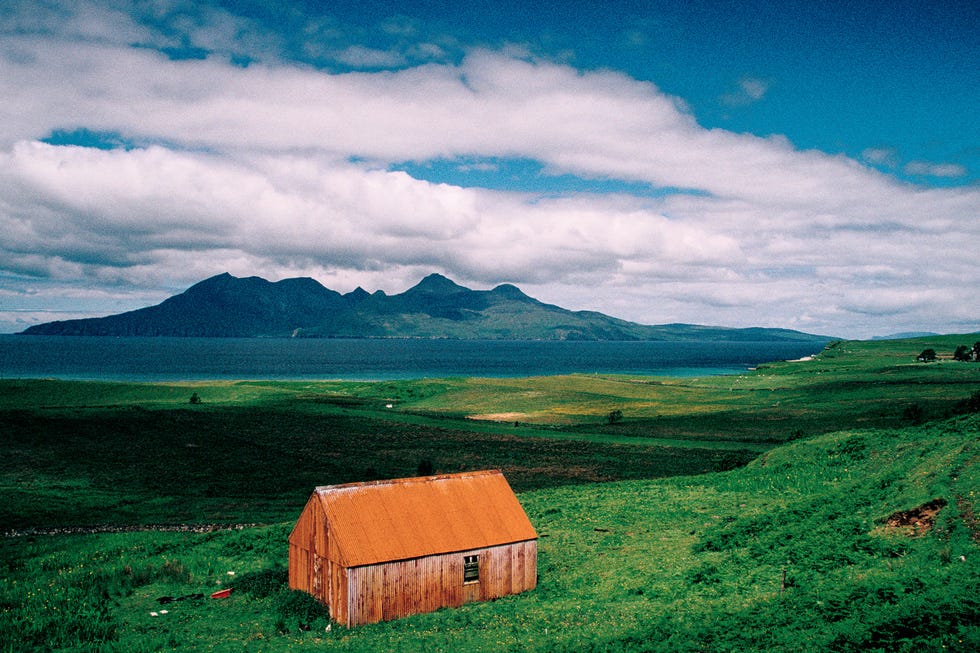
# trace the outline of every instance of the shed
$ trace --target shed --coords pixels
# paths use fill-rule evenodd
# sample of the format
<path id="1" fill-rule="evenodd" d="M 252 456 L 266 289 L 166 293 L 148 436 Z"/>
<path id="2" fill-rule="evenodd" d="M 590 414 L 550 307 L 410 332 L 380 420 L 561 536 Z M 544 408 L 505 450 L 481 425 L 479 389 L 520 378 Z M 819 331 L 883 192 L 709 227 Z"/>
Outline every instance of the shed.
<path id="1" fill-rule="evenodd" d="M 372 623 L 532 590 L 537 582 L 537 533 L 500 470 L 473 472 L 316 487 L 289 536 L 289 587 L 306 591 L 327 605 L 332 619 L 347 626 Z"/>

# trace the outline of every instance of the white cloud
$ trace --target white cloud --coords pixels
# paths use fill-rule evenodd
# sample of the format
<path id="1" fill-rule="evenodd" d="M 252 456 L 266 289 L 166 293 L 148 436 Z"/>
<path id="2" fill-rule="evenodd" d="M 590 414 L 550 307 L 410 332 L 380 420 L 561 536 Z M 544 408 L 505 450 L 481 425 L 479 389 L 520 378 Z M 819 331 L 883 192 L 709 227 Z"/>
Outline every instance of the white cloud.
<path id="1" fill-rule="evenodd" d="M 906 164 L 903 169 L 906 174 L 917 176 L 928 176 L 946 178 L 953 178 L 962 177 L 967 174 L 966 168 L 962 165 L 949 163 L 933 163 L 921 161 L 913 161 Z"/>
<path id="2" fill-rule="evenodd" d="M 765 81 L 757 79 L 744 79 L 739 83 L 745 93 L 753 100 L 759 100 L 765 95 L 769 87 L 769 83 Z"/>
<path id="3" fill-rule="evenodd" d="M 50 36 L 42 30 L 0 38 L 0 256 L 0 269 L 15 279 L 49 278 L 72 284 L 131 284 L 164 294 L 220 271 L 277 278 L 307 274 L 337 288 L 399 291 L 435 268 L 466 284 L 513 282 L 544 300 L 647 322 L 680 321 L 740 325 L 794 326 L 827 333 L 860 333 L 885 319 L 910 325 L 914 319 L 964 321 L 956 286 L 972 274 L 972 255 L 980 243 L 980 191 L 974 188 L 928 190 L 900 183 L 849 158 L 799 150 L 782 137 L 763 138 L 700 127 L 681 101 L 644 82 L 611 71 L 584 71 L 527 56 L 526 52 L 473 51 L 459 64 L 429 64 L 393 71 L 334 74 L 270 59 L 244 67 L 229 64 L 226 56 L 176 62 L 153 50 L 93 37 L 95 26 L 126 22 L 111 10 Z M 661 198 L 618 195 L 536 195 L 434 184 L 391 169 L 395 163 L 435 160 L 503 161 L 510 157 L 537 162 L 548 172 L 690 190 Z M 230 52 L 249 39 L 249 26 L 220 14 L 195 17 L 180 30 L 194 42 Z M 141 147 L 108 151 L 39 143 L 54 130 L 77 128 L 117 133 Z M 397 54 L 351 46 L 349 65 L 394 66 Z M 954 175 L 954 166 L 912 163 L 904 171 L 916 175 Z M 767 83 L 746 77 L 738 91 L 753 102 L 766 96 Z M 160 34 L 131 23 L 113 32 L 149 42 Z M 885 149 L 864 151 L 863 161 L 889 166 L 894 154 Z M 272 46 L 256 35 L 253 51 Z"/>
<path id="4" fill-rule="evenodd" d="M 34 0 L 8 0 L 0 14 L 0 34 L 57 34 L 59 38 L 69 41 L 81 41 L 111 43 L 122 45 L 150 40 L 151 31 L 135 22 L 129 14 L 117 7 L 95 3 L 80 3 L 38 2 Z"/>
<path id="5" fill-rule="evenodd" d="M 861 156 L 863 160 L 871 164 L 884 166 L 889 168 L 893 168 L 897 166 L 897 154 L 894 148 L 880 147 L 882 148 L 867 148 L 863 150 Z"/>
<path id="6" fill-rule="evenodd" d="M 334 59 L 353 68 L 387 68 L 405 65 L 406 59 L 401 53 L 353 45 L 334 55 Z"/>
<path id="7" fill-rule="evenodd" d="M 0 180 L 8 191 L 8 204 L 0 219 L 19 252 L 122 268 L 164 260 L 175 251 L 224 251 L 287 265 L 289 261 L 326 259 L 365 269 L 375 261 L 395 265 L 461 266 L 477 277 L 492 278 L 492 273 L 506 268 L 508 275 L 534 274 L 552 280 L 571 270 L 614 267 L 623 259 L 652 256 L 669 263 L 690 265 L 738 258 L 734 240 L 665 218 L 648 209 L 590 197 L 549 200 L 427 183 L 402 173 L 373 169 L 327 160 L 266 156 L 236 163 L 199 154 L 177 153 L 161 148 L 107 151 L 23 142 L 0 160 Z"/>
<path id="8" fill-rule="evenodd" d="M 724 104 L 734 107 L 749 105 L 762 99 L 768 91 L 771 83 L 762 79 L 750 77 L 745 77 L 739 80 L 735 89 L 723 95 L 721 99 Z"/>

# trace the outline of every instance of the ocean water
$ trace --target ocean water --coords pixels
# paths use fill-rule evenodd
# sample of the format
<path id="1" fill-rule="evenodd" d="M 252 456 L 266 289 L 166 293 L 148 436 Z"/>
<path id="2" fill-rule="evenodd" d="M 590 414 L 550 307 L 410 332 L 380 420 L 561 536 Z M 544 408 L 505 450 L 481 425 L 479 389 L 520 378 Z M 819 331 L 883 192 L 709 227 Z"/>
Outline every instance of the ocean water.
<path id="1" fill-rule="evenodd" d="M 820 351 L 820 344 L 775 342 L 587 342 L 423 340 L 405 339 L 286 339 L 87 337 L 0 335 L 0 378 L 41 378 L 151 381 L 242 379 L 315 379 L 382 380 L 460 376 L 515 377 L 577 373 L 607 373 L 679 376 L 738 373 L 764 362 L 799 358 Z"/>

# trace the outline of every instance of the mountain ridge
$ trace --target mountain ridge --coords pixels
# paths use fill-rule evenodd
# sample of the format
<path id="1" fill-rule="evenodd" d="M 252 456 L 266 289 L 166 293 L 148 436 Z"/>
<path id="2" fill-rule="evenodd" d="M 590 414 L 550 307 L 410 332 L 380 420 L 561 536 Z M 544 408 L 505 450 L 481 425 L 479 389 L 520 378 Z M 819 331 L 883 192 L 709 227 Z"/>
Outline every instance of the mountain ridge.
<path id="1" fill-rule="evenodd" d="M 274 282 L 255 276 L 237 278 L 226 272 L 203 280 L 156 305 L 104 317 L 49 322 L 33 326 L 20 333 L 24 335 L 77 335 L 102 336 L 375 338 L 433 338 L 536 340 L 722 340 L 830 341 L 834 338 L 791 330 L 758 327 L 738 328 L 685 324 L 645 325 L 616 318 L 594 311 L 573 311 L 539 301 L 511 284 L 501 284 L 490 290 L 471 290 L 435 272 L 404 292 L 390 296 L 381 290 L 371 293 L 359 287 L 343 295 L 308 277 L 289 278 Z"/>

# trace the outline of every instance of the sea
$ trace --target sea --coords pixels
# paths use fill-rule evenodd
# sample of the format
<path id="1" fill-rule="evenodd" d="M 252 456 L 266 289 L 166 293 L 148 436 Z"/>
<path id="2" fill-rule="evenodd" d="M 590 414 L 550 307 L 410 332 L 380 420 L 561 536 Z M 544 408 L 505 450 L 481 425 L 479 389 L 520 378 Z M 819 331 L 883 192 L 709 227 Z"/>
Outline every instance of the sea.
<path id="1" fill-rule="evenodd" d="M 48 336 L 0 335 L 0 378 L 41 378 L 162 382 L 177 381 L 274 379 L 279 380 L 387 380 L 454 377 L 519 377 L 567 374 L 621 374 L 684 377 L 741 373 L 764 362 L 797 359 L 820 351 L 821 343 L 775 342 L 718 342 L 503 341 L 499 340 L 206 338 Z"/>

